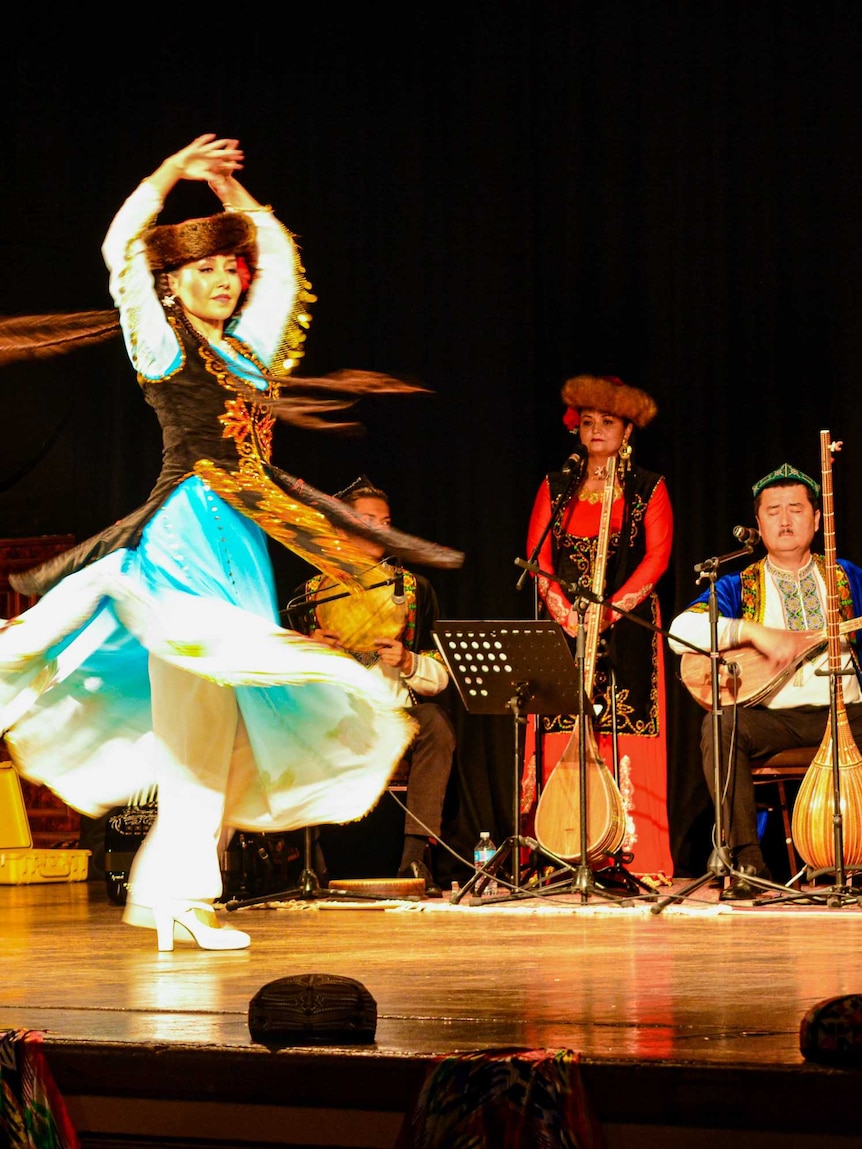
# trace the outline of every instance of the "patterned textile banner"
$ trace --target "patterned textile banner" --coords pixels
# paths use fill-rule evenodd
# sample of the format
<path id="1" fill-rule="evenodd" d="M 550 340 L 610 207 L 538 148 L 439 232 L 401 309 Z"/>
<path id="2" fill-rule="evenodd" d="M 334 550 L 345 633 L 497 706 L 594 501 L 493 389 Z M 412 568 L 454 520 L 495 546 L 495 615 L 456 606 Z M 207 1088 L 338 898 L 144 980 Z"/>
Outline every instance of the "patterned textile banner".
<path id="1" fill-rule="evenodd" d="M 80 1142 L 71 1122 L 64 1102 L 51 1073 L 43 1048 L 43 1034 L 27 1030 L 0 1031 L 0 1149 L 80 1149 Z"/>

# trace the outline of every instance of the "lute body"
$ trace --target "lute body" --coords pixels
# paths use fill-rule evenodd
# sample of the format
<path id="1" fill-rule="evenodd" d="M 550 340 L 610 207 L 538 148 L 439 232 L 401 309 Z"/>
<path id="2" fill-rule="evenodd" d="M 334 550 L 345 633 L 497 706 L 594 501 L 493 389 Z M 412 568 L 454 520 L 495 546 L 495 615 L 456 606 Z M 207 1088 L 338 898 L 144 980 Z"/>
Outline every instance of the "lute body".
<path id="1" fill-rule="evenodd" d="M 796 642 L 796 652 L 779 667 L 753 646 L 746 645 L 722 651 L 722 656 L 728 664 L 736 664 L 738 672 L 734 678 L 720 668 L 720 701 L 722 706 L 736 704 L 748 706 L 756 705 L 791 678 L 801 664 L 807 659 L 819 656 L 827 646 L 827 634 L 825 630 L 791 632 L 790 637 Z M 682 655 L 680 662 L 680 677 L 691 695 L 704 709 L 711 710 L 712 694 L 710 656 L 688 651 Z M 848 634 L 862 628 L 862 616 L 839 623 L 839 634 Z"/>

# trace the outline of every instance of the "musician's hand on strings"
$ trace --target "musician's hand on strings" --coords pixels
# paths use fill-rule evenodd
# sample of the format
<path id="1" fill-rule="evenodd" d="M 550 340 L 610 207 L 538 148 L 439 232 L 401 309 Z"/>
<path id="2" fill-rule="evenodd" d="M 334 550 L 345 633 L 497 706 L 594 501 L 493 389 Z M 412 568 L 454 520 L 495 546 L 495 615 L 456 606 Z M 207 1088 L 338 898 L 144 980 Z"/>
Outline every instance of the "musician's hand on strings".
<path id="1" fill-rule="evenodd" d="M 310 637 L 330 647 L 340 649 L 341 647 L 340 637 L 336 633 L 320 629 L 315 629 Z"/>
<path id="2" fill-rule="evenodd" d="M 796 657 L 798 650 L 797 633 L 780 628 L 774 628 L 746 619 L 739 628 L 738 639 L 740 644 L 747 643 L 755 647 L 775 666 L 783 666 Z"/>
<path id="3" fill-rule="evenodd" d="M 576 609 L 573 607 L 569 609 L 562 624 L 563 629 L 570 637 L 574 638 L 577 636 L 579 624 L 579 616 Z"/>
<path id="4" fill-rule="evenodd" d="M 414 661 L 414 656 L 399 639 L 386 638 L 375 640 L 374 646 L 380 656 L 380 661 L 387 665 L 397 668 L 402 674 L 409 675 L 412 669 Z"/>
<path id="5" fill-rule="evenodd" d="M 600 624 L 600 632 L 603 632 L 615 624 L 621 616 L 615 611 L 608 607 L 603 608 Z"/>
<path id="6" fill-rule="evenodd" d="M 580 616 L 576 607 L 571 607 L 562 625 L 565 632 L 572 638 L 576 638 L 578 633 Z M 599 624 L 599 633 L 603 632 L 611 627 L 621 616 L 609 608 L 602 608 Z M 585 632 L 589 633 L 588 625 Z"/>

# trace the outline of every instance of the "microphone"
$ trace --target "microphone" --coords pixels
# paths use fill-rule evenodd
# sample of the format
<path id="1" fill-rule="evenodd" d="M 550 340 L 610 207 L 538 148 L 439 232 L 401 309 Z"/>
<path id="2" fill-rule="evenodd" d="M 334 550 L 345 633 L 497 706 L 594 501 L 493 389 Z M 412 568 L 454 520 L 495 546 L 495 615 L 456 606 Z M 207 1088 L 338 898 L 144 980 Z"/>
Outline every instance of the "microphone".
<path id="1" fill-rule="evenodd" d="M 404 582 L 404 574 L 403 569 L 400 564 L 395 568 L 394 582 L 392 596 L 392 603 L 401 606 L 405 603 Z"/>
<path id="2" fill-rule="evenodd" d="M 746 546 L 753 547 L 761 540 L 760 532 L 754 528 L 749 528 L 742 526 L 737 526 L 733 528 L 733 536 Z"/>
<path id="3" fill-rule="evenodd" d="M 574 473 L 579 475 L 585 465 L 587 452 L 583 444 L 579 444 L 578 446 L 564 463 L 561 469 L 562 474 L 568 476 Z"/>

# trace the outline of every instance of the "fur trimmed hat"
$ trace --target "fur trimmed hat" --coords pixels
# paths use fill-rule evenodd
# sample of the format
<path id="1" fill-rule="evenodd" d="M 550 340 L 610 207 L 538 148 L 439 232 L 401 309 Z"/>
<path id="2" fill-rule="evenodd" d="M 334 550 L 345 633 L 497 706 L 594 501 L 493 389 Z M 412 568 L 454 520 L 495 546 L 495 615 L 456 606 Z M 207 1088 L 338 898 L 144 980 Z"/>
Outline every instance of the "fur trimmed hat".
<path id="1" fill-rule="evenodd" d="M 225 212 L 210 216 L 190 219 L 177 224 L 153 226 L 142 234 L 150 267 L 154 272 L 170 270 L 191 262 L 217 254 L 230 254 L 245 256 L 253 266 L 256 255 L 256 230 L 249 216 L 238 212 Z"/>
<path id="2" fill-rule="evenodd" d="M 578 425 L 580 411 L 587 408 L 609 413 L 632 423 L 639 429 L 645 426 L 657 415 L 657 406 L 654 400 L 644 391 L 624 383 L 618 377 L 589 375 L 583 374 L 567 380 L 562 389 L 561 396 L 568 409 L 564 416 L 564 423 L 571 430 Z"/>

